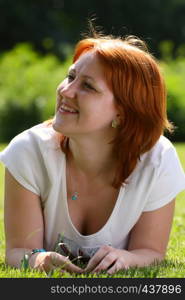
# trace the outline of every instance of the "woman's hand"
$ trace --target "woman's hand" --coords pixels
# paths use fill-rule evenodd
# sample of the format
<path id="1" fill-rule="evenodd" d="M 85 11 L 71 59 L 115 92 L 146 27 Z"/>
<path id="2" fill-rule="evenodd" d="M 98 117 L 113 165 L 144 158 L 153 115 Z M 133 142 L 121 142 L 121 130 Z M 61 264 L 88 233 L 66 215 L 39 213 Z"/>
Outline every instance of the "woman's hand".
<path id="1" fill-rule="evenodd" d="M 61 268 L 62 271 L 66 271 L 72 273 L 82 273 L 84 270 L 73 264 L 69 259 L 69 258 L 62 255 L 58 253 L 54 252 L 39 252 L 41 253 L 36 253 L 31 256 L 29 262 L 30 266 L 35 269 L 38 269 L 47 273 L 57 268 Z"/>
<path id="2" fill-rule="evenodd" d="M 130 265 L 132 254 L 126 250 L 116 249 L 110 246 L 106 245 L 105 245 L 101 247 L 89 261 L 87 267 L 83 270 L 86 272 L 99 273 L 97 272 L 103 271 L 107 271 L 107 273 L 112 274 L 119 271 L 119 270 L 128 269 Z"/>

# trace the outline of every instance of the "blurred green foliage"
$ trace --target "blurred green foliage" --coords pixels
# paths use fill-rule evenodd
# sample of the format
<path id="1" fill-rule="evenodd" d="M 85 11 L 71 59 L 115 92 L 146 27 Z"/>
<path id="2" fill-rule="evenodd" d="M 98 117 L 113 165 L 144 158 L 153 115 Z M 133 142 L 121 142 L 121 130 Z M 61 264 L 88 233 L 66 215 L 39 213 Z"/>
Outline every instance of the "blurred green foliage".
<path id="1" fill-rule="evenodd" d="M 124 35 L 133 34 L 145 39 L 156 56 L 160 57 L 158 46 L 163 40 L 169 40 L 173 42 L 173 56 L 176 57 L 176 51 L 185 41 L 185 24 L 184 20 L 185 12 L 185 0 L 100 0 L 95 0 L 91 1 L 83 0 L 78 1 L 74 0 L 18 0 L 14 1 L 10 0 L 0 0 L 0 37 L 2 42 L 0 44 L 0 53 L 13 48 L 19 42 L 31 42 L 37 50 L 45 54 L 52 51 L 57 56 L 61 58 L 65 57 L 63 43 L 73 45 L 80 39 L 81 34 L 87 31 L 87 19 L 96 17 L 96 25 L 101 27 L 106 34 Z"/>
<path id="2" fill-rule="evenodd" d="M 5 142 L 9 141 L 14 136 L 18 133 L 36 124 L 53 116 L 55 108 L 55 92 L 58 85 L 64 78 L 66 75 L 68 67 L 70 63 L 70 58 L 62 63 L 53 55 L 41 56 L 33 50 L 30 44 L 19 44 L 14 49 L 3 54 L 0 59 L 0 141 Z"/>
<path id="3" fill-rule="evenodd" d="M 160 63 L 162 68 L 166 83 L 168 100 L 167 104 L 168 112 L 168 118 L 173 122 L 176 127 L 174 134 L 169 138 L 173 141 L 185 141 L 185 91 L 184 87 L 185 71 L 185 56 L 183 51 L 184 47 L 179 48 L 179 56 L 175 59 L 172 58 L 173 44 L 171 41 L 166 41 L 162 43 L 161 48 L 162 59 Z"/>
<path id="4" fill-rule="evenodd" d="M 63 80 L 67 73 L 67 70 L 72 61 L 71 56 L 66 60 L 62 62 L 55 56 L 50 54 L 42 56 L 35 51 L 30 44 L 23 43 L 16 46 L 12 50 L 5 53 L 0 57 L 0 142 L 8 142 L 18 133 L 38 123 L 50 118 L 54 115 L 56 96 L 56 89 L 59 83 Z M 168 93 L 168 114 L 169 118 L 177 128 L 174 134 L 168 137 L 173 141 L 185 141 L 185 91 L 184 87 L 185 69 L 185 60 L 184 56 L 180 56 L 173 61 L 171 53 L 174 46 L 166 40 L 161 46 L 161 51 L 163 59 L 160 63 L 166 82 Z"/>

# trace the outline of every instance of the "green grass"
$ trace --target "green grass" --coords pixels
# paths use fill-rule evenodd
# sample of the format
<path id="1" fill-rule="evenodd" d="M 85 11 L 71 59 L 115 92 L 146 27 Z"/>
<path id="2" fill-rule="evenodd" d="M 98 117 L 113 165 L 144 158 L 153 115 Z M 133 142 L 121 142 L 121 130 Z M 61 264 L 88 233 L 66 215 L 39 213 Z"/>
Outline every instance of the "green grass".
<path id="1" fill-rule="evenodd" d="M 97 275 L 92 274 L 88 274 L 78 275 L 74 274 L 72 275 L 66 272 L 61 274 L 60 270 L 56 269 L 52 274 L 48 275 L 43 272 L 41 272 L 34 270 L 21 270 L 15 269 L 5 265 L 4 260 L 5 241 L 4 240 L 3 212 L 3 187 L 4 171 L 4 167 L 0 162 L 0 231 L 0 278 L 47 278 L 48 276 L 54 278 L 64 277 L 67 278 L 73 277 L 82 278 L 109 278 L 107 277 L 122 278 L 185 278 L 185 207 L 184 203 L 185 199 L 185 192 L 182 192 L 177 196 L 175 215 L 169 242 L 168 247 L 167 255 L 165 260 L 161 264 L 148 267 L 140 268 L 133 268 L 126 271 L 122 271 L 110 276 L 103 272 Z M 179 157 L 185 171 L 185 144 L 179 143 L 180 144 L 175 144 Z M 0 152 L 4 147 L 6 145 L 0 145 Z"/>

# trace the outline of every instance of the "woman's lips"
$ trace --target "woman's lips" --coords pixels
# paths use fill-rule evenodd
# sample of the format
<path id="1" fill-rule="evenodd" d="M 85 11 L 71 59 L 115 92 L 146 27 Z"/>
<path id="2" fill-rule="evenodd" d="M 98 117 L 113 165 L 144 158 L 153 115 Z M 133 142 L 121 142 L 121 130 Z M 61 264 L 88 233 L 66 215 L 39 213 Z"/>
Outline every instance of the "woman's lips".
<path id="1" fill-rule="evenodd" d="M 65 114 L 78 114 L 78 112 L 74 112 L 66 111 L 61 108 L 59 110 L 60 113 Z"/>
<path id="2" fill-rule="evenodd" d="M 61 105 L 60 109 L 59 107 L 59 112 L 63 114 L 78 114 L 78 110 L 77 112 L 76 110 L 72 108 L 67 106 L 68 105 Z"/>

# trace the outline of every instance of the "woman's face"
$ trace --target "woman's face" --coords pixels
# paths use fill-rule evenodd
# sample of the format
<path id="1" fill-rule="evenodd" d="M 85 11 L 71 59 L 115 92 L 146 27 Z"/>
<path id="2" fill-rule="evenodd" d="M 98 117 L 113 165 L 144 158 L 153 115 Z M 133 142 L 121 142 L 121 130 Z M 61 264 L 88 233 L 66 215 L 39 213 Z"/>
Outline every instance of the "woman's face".
<path id="1" fill-rule="evenodd" d="M 106 134 L 110 131 L 114 130 L 111 126 L 112 120 L 115 119 L 118 112 L 115 106 L 114 96 L 107 84 L 105 79 L 103 67 L 102 67 L 96 54 L 92 52 L 89 52 L 82 55 L 69 69 L 67 78 L 61 83 L 57 89 L 57 95 L 56 114 L 53 123 L 53 128 L 57 131 L 62 133 L 67 136 L 71 137 L 80 134 L 88 134 L 101 132 Z"/>

